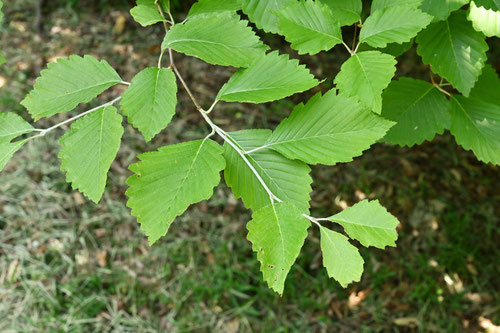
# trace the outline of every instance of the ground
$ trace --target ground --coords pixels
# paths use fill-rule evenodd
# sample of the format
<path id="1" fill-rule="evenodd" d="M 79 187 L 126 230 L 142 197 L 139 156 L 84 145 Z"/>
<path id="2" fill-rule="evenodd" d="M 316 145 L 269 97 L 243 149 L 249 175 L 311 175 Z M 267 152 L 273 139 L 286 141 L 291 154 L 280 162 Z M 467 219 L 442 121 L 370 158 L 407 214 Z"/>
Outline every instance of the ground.
<path id="1" fill-rule="evenodd" d="M 0 174 L 0 332 L 146 332 L 169 331 L 280 332 L 427 331 L 472 332 L 494 330 L 500 323 L 499 208 L 500 210 L 499 167 L 479 163 L 473 154 L 458 147 L 449 132 L 417 147 L 407 149 L 379 143 L 352 163 L 313 168 L 314 187 L 312 207 L 316 216 L 332 214 L 365 198 L 379 199 L 401 222 L 397 248 L 361 250 L 366 263 L 362 280 L 345 289 L 328 277 L 321 263 L 318 232 L 312 228 L 303 250 L 287 279 L 283 298 L 275 294 L 263 283 L 257 260 L 246 237 L 245 223 L 250 219 L 249 213 L 224 184 L 217 187 L 213 198 L 192 207 L 173 224 L 167 236 L 151 248 L 125 204 L 125 180 L 132 173 L 127 169 L 140 152 L 151 151 L 161 146 L 204 136 L 209 130 L 191 104 L 187 95 L 180 89 L 177 113 L 172 124 L 149 144 L 128 125 L 117 160 L 113 164 L 104 198 L 96 206 L 66 184 L 57 159 L 59 131 L 29 143 Z M 30 13 L 34 11 L 32 2 L 6 1 L 7 18 L 0 31 L 0 46 L 9 61 L 0 68 L 0 107 L 2 111 L 17 112 L 28 120 L 28 114 L 18 103 L 30 89 L 36 77 L 47 61 L 73 54 L 90 54 L 109 61 L 128 82 L 142 68 L 155 64 L 162 35 L 161 26 L 143 29 L 132 21 L 125 8 L 84 9 L 67 6 L 44 13 L 42 30 L 38 31 Z M 328 81 L 317 90 L 283 101 L 262 105 L 222 104 L 213 113 L 215 122 L 227 130 L 250 128 L 272 128 L 291 111 L 293 105 L 328 87 Z M 178 66 L 206 107 L 232 71 L 177 54 Z M 347 55 L 340 49 L 328 55 L 301 58 L 319 78 L 333 77 Z M 398 64 L 398 75 L 425 76 L 428 70 L 420 61 L 413 50 Z M 117 87 L 99 97 L 99 101 L 79 109 L 84 110 L 117 96 L 125 87 Z M 66 119 L 69 115 L 59 115 L 36 125 L 43 128 Z M 282 39 L 264 37 L 275 48 L 284 48 Z M 498 48 L 493 49 L 489 57 L 498 62 Z"/>

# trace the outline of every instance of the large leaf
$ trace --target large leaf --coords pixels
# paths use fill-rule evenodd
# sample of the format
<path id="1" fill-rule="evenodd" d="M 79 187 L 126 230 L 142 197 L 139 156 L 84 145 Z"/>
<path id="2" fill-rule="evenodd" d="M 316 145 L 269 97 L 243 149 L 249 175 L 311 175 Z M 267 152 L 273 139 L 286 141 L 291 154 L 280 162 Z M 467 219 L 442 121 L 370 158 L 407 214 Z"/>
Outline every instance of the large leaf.
<path id="1" fill-rule="evenodd" d="M 435 23 L 421 33 L 417 38 L 418 45 L 417 52 L 422 58 L 424 63 L 430 65 L 433 71 L 451 82 L 456 89 L 466 96 L 468 96 L 471 89 L 474 85 L 480 74 L 486 59 L 486 53 L 488 47 L 483 34 L 474 30 L 469 21 L 467 21 L 465 12 L 461 11 L 451 14 L 447 20 Z"/>
<path id="2" fill-rule="evenodd" d="M 382 9 L 398 6 L 402 6 L 409 7 L 414 9 L 418 9 L 422 3 L 423 0 L 373 0 L 371 8 L 371 13 L 373 13 L 378 10 L 384 10 Z"/>
<path id="3" fill-rule="evenodd" d="M 500 106 L 486 102 L 482 100 L 474 98 L 468 98 L 454 94 L 451 99 L 452 103 L 451 116 L 451 126 L 450 131 L 455 137 L 457 143 L 467 150 L 472 150 L 478 159 L 486 163 L 490 162 L 500 166 Z"/>
<path id="4" fill-rule="evenodd" d="M 342 95 L 337 96 L 335 90 L 331 90 L 322 97 L 320 92 L 305 105 L 300 104 L 293 110 L 292 114 L 279 125 L 267 141 L 266 146 L 278 151 L 288 158 L 301 160 L 309 164 L 324 164 L 333 165 L 339 162 L 345 162 L 352 161 L 353 157 L 361 155 L 363 151 L 367 149 L 378 140 L 384 136 L 387 131 L 393 124 L 361 106 L 356 100 Z"/>
<path id="5" fill-rule="evenodd" d="M 491 65 L 488 64 L 483 68 L 482 73 L 473 89 L 471 90 L 470 97 L 481 99 L 486 102 L 495 104 L 500 106 L 500 79 L 496 71 Z"/>
<path id="6" fill-rule="evenodd" d="M 128 121 L 142 133 L 147 141 L 149 141 L 169 124 L 175 112 L 175 108 L 177 101 L 176 95 L 177 91 L 176 79 L 175 75 L 171 69 L 152 68 L 145 69 L 136 75 L 132 80 L 131 84 L 123 95 L 121 106 L 124 115 L 128 117 Z"/>
<path id="7" fill-rule="evenodd" d="M 13 142 L 0 142 L 0 170 L 1 172 L 8 162 L 12 157 L 27 141 L 26 139 L 24 140 Z"/>
<path id="8" fill-rule="evenodd" d="M 351 25 L 357 22 L 361 22 L 362 0 L 316 0 L 327 4 L 331 8 L 337 22 L 342 26 Z"/>
<path id="9" fill-rule="evenodd" d="M 334 81 L 340 92 L 358 98 L 363 105 L 377 113 L 381 113 L 382 101 L 381 93 L 389 84 L 396 70 L 396 61 L 393 56 L 375 51 L 366 51 L 355 54 L 344 63 Z"/>
<path id="10" fill-rule="evenodd" d="M 127 180 L 129 187 L 126 193 L 129 199 L 126 205 L 132 209 L 132 215 L 137 217 L 142 229 L 148 237 L 151 245 L 167 233 L 170 226 L 176 217 L 182 214 L 190 205 L 210 198 L 213 194 L 213 189 L 220 183 L 220 172 L 225 166 L 222 146 L 209 139 L 205 139 L 161 147 L 155 152 L 146 153 L 138 156 L 141 161 L 131 166 L 130 170 L 136 173 Z"/>
<path id="11" fill-rule="evenodd" d="M 14 113 L 6 113 L 2 112 L 0 115 L 0 143 L 4 143 L 9 142 L 13 139 L 19 136 L 33 131 L 33 127 L 21 117 Z"/>
<path id="12" fill-rule="evenodd" d="M 345 288 L 350 283 L 360 280 L 363 270 L 364 261 L 357 248 L 350 244 L 347 237 L 339 233 L 335 232 L 323 227 L 320 227 L 321 241 L 321 246 L 323 257 L 323 266 L 327 269 L 328 275 L 336 280 Z"/>
<path id="13" fill-rule="evenodd" d="M 256 59 L 263 56 L 267 47 L 259 39 L 248 25 L 248 21 L 240 20 L 240 17 L 231 12 L 223 12 L 207 15 L 197 15 L 191 18 L 185 24 L 178 24 L 171 28 L 164 40 L 162 46 L 164 48 L 171 48 L 177 51 L 191 56 L 195 56 L 209 63 L 217 65 L 240 67 L 247 67 Z"/>
<path id="14" fill-rule="evenodd" d="M 121 78 L 111 66 L 105 61 L 99 61 L 93 57 L 88 55 L 83 57 L 73 55 L 66 59 L 60 59 L 56 62 L 47 64 L 47 69 L 42 71 L 40 76 L 36 81 L 33 89 L 20 104 L 26 107 L 35 120 L 53 115 L 59 113 L 67 112 L 72 110 L 81 103 L 86 103 L 90 101 L 108 88 L 121 82 Z"/>
<path id="15" fill-rule="evenodd" d="M 383 95 L 383 101 L 382 116 L 398 123 L 391 128 L 384 139 L 387 142 L 404 146 L 412 146 L 416 144 L 420 144 L 426 140 L 432 140 L 436 134 L 442 134 L 450 125 L 450 103 L 442 93 L 435 87 L 431 84 L 427 82 L 410 78 L 402 78 L 397 81 L 393 81 L 385 91 Z"/>
<path id="16" fill-rule="evenodd" d="M 140 24 L 144 27 L 160 22 L 164 20 L 156 4 L 155 5 L 155 0 L 137 0 L 137 6 L 136 6 L 130 10 L 130 14 L 133 16 L 134 20 Z"/>
<path id="17" fill-rule="evenodd" d="M 118 151 L 123 133 L 122 118 L 117 112 L 116 108 L 109 106 L 100 109 L 78 120 L 72 124 L 70 130 L 63 135 L 60 140 L 61 149 L 58 155 L 61 160 L 61 170 L 66 172 L 66 181 L 72 183 L 72 187 L 79 190 L 95 203 L 99 202 L 104 192 L 107 179 L 107 174 Z"/>
<path id="18" fill-rule="evenodd" d="M 279 33 L 278 22 L 278 18 L 274 13 L 293 3 L 297 0 L 270 0 L 266 1 L 256 0 L 242 0 L 242 8 L 244 13 L 249 17 L 250 21 L 254 22 L 258 28 L 271 33 Z"/>
<path id="19" fill-rule="evenodd" d="M 340 25 L 336 23 L 334 15 L 330 9 L 322 3 L 308 0 L 310 1 L 301 1 L 289 6 L 277 13 L 280 20 L 279 25 L 281 34 L 284 34 L 286 40 L 291 43 L 292 48 L 299 51 L 299 54 L 316 54 L 323 50 L 328 51 L 336 45 L 342 42 L 342 38 Z"/>
<path id="20" fill-rule="evenodd" d="M 199 0 L 192 6 L 189 12 L 188 16 L 191 17 L 199 14 L 216 13 L 228 11 L 235 12 L 242 9 L 241 0 Z"/>
<path id="21" fill-rule="evenodd" d="M 390 43 L 402 43 L 410 41 L 415 36 L 432 21 L 432 17 L 417 9 L 407 6 L 392 6 L 378 11 L 376 11 L 366 19 L 361 30 L 359 38 L 360 43 L 365 43 L 378 48 L 385 47 Z"/>
<path id="22" fill-rule="evenodd" d="M 421 10 L 433 16 L 435 21 L 443 20 L 447 19 L 451 12 L 455 11 L 459 9 L 471 0 L 422 0 Z"/>
<path id="23" fill-rule="evenodd" d="M 475 30 L 482 32 L 489 37 L 494 37 L 492 36 L 500 37 L 500 8 L 496 6 L 496 9 L 488 9 L 480 5 L 480 1 L 472 1 L 471 4 L 469 13 L 468 18 L 472 23 Z"/>
<path id="24" fill-rule="evenodd" d="M 289 160 L 277 152 L 270 149 L 264 149 L 245 155 L 269 189 L 281 200 L 292 203 L 303 212 L 308 212 L 309 206 L 312 179 L 309 175 L 310 167 L 300 161 Z M 231 187 L 236 198 L 242 198 L 246 207 L 255 211 L 271 204 L 270 197 L 253 172 L 238 153 L 226 143 L 225 148 L 225 156 L 227 164 L 224 174 L 227 185 Z M 271 134 L 270 130 L 244 130 L 246 131 L 233 132 L 229 134 L 241 149 L 247 151 L 263 146 Z"/>
<path id="25" fill-rule="evenodd" d="M 357 240 L 366 247 L 371 246 L 383 249 L 387 246 L 396 246 L 395 242 L 398 236 L 396 231 L 399 221 L 384 208 L 377 200 L 372 201 L 364 200 L 348 208 L 337 214 L 328 218 L 332 222 L 336 222 L 343 226 L 346 233 L 352 238 Z"/>
<path id="26" fill-rule="evenodd" d="M 280 55 L 275 51 L 255 60 L 249 68 L 241 69 L 233 75 L 227 83 L 222 88 L 217 95 L 217 99 L 232 102 L 264 103 L 284 98 L 310 89 L 319 83 L 304 65 L 300 65 L 297 59 L 290 60 L 288 55 Z"/>
<path id="27" fill-rule="evenodd" d="M 253 251 L 257 253 L 257 257 L 261 264 L 261 269 L 264 279 L 270 288 L 282 295 L 286 278 L 293 264 L 296 260 L 304 243 L 310 223 L 292 203 L 285 202 L 267 206 L 257 211 L 252 216 L 252 220 L 247 224 L 248 234 L 248 239 L 252 244 Z"/>

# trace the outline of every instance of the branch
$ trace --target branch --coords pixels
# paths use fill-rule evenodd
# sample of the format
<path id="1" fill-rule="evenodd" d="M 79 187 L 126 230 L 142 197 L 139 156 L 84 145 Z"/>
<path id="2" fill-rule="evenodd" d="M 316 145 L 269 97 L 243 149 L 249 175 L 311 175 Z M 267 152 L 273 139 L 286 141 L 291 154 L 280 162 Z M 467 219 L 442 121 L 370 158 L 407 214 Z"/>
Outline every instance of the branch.
<path id="1" fill-rule="evenodd" d="M 123 97 L 119 96 L 113 100 L 97 107 L 93 108 L 66 120 L 53 126 L 46 129 L 35 129 L 33 130 L 41 133 L 39 134 L 28 138 L 28 140 L 31 140 L 40 137 L 45 136 L 45 135 L 53 130 L 73 121 L 98 110 L 105 107 L 112 105 L 118 101 Z"/>

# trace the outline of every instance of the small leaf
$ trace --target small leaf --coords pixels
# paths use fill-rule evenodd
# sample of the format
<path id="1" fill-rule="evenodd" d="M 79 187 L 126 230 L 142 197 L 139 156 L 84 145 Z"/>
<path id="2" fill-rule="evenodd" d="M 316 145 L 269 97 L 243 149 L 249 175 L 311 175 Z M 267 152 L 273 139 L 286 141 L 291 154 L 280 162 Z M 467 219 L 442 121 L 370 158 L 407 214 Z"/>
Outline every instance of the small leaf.
<path id="1" fill-rule="evenodd" d="M 26 107 L 35 120 L 61 113 L 67 112 L 72 110 L 81 103 L 86 103 L 90 101 L 107 89 L 121 82 L 121 78 L 111 66 L 105 61 L 99 61 L 93 57 L 88 55 L 83 57 L 73 55 L 66 59 L 60 59 L 56 62 L 47 64 L 47 69 L 42 71 L 40 76 L 36 81 L 33 89 L 20 104 Z"/>
<path id="2" fill-rule="evenodd" d="M 358 98 L 363 105 L 376 113 L 380 114 L 381 110 L 382 99 L 381 95 L 383 90 L 388 86 L 396 70 L 396 61 L 393 56 L 375 51 L 366 51 L 355 54 L 343 64 L 340 71 L 334 81 L 341 93 L 344 93 L 350 96 Z"/>
<path id="3" fill-rule="evenodd" d="M 422 4 L 420 8 L 423 11 L 433 16 L 435 21 L 446 20 L 451 13 L 459 9 L 471 0 L 423 0 Z"/>
<path id="4" fill-rule="evenodd" d="M 201 14 L 227 12 L 225 11 L 235 12 L 242 9 L 241 0 L 199 0 L 192 6 L 189 12 L 188 17 L 190 17 Z"/>
<path id="5" fill-rule="evenodd" d="M 330 7 L 335 17 L 335 20 L 342 26 L 352 25 L 353 24 L 361 21 L 362 4 L 362 0 L 318 0 L 323 3 L 324 3 Z"/>
<path id="6" fill-rule="evenodd" d="M 72 183 L 73 189 L 77 189 L 84 194 L 90 199 L 96 203 L 100 201 L 105 189 L 107 179 L 107 175 L 112 163 L 116 156 L 120 146 L 122 136 L 124 131 L 122 125 L 122 118 L 117 112 L 116 108 L 109 106 L 98 110 L 81 118 L 72 124 L 70 130 L 63 135 L 60 140 L 61 149 L 58 156 L 61 160 L 61 170 L 66 172 L 66 181 Z"/>
<path id="7" fill-rule="evenodd" d="M 336 222 L 343 226 L 344 230 L 350 237 L 359 241 L 363 245 L 367 247 L 372 246 L 383 249 L 387 246 L 396 246 L 395 242 L 398 236 L 396 231 L 399 221 L 392 215 L 376 200 L 372 201 L 364 200 L 351 207 L 346 209 L 339 213 L 328 218 L 331 222 Z"/>
<path id="8" fill-rule="evenodd" d="M 251 22 L 255 23 L 258 28 L 262 29 L 266 32 L 275 33 L 279 33 L 278 22 L 278 17 L 274 14 L 289 5 L 297 1 L 295 0 L 272 0 L 268 1 L 254 0 L 242 0 L 242 9 L 244 13 L 248 16 Z"/>
<path id="9" fill-rule="evenodd" d="M 385 47 L 390 43 L 402 43 L 410 41 L 415 36 L 432 21 L 432 17 L 417 9 L 414 9 L 409 6 L 392 6 L 381 10 L 376 11 L 366 19 L 360 32 L 360 43 L 365 43 L 378 48 Z"/>
<path id="10" fill-rule="evenodd" d="M 267 148 L 245 155 L 271 192 L 282 200 L 292 203 L 304 213 L 309 213 L 309 205 L 312 179 L 309 175 L 310 168 L 302 162 L 288 159 L 275 151 Z M 269 195 L 250 168 L 243 159 L 227 142 L 224 146 L 227 164 L 224 174 L 227 185 L 231 188 L 236 198 L 242 198 L 246 207 L 255 211 L 271 204 Z M 272 131 L 268 130 L 246 130 L 228 133 L 232 140 L 243 150 L 247 151 L 264 146 Z"/>
<path id="11" fill-rule="evenodd" d="M 222 88 L 217 95 L 217 99 L 229 102 L 238 102 L 263 103 L 281 99 L 292 95 L 296 93 L 306 91 L 319 84 L 319 83 L 304 65 L 299 65 L 298 60 L 290 60 L 288 55 L 280 55 L 275 51 L 264 56 L 254 61 L 249 68 L 238 70 Z"/>
<path id="12" fill-rule="evenodd" d="M 7 143 L 19 136 L 30 132 L 34 130 L 34 128 L 20 116 L 14 113 L 5 113 L 1 112 L 0 115 L 0 143 Z"/>
<path id="13" fill-rule="evenodd" d="M 263 56 L 268 47 L 263 44 L 248 25 L 248 21 L 240 20 L 240 17 L 230 12 L 224 12 L 207 15 L 197 15 L 191 18 L 185 24 L 178 24 L 171 28 L 163 41 L 162 48 L 170 48 L 188 55 L 197 57 L 209 63 L 217 65 L 240 67 L 248 67 L 254 60 Z"/>
<path id="14" fill-rule="evenodd" d="M 474 29 L 483 33 L 489 37 L 494 37 L 492 36 L 500 37 L 500 8 L 496 6 L 496 10 L 488 9 L 484 7 L 479 5 L 480 1 L 472 1 L 471 4 L 468 16 L 468 19 L 472 22 Z"/>
<path id="15" fill-rule="evenodd" d="M 331 90 L 322 97 L 320 92 L 305 105 L 301 104 L 295 108 L 290 116 L 279 125 L 267 141 L 266 146 L 279 152 L 288 158 L 301 160 L 309 164 L 324 164 L 333 165 L 339 162 L 347 162 L 352 161 L 353 157 L 360 155 L 373 144 L 384 136 L 387 131 L 394 123 L 386 120 L 361 106 L 356 100 L 342 95 L 337 96 L 335 90 Z"/>
<path id="16" fill-rule="evenodd" d="M 169 124 L 175 112 L 175 108 L 177 101 L 177 88 L 175 75 L 171 69 L 162 69 L 150 67 L 145 69 L 136 75 L 132 80 L 131 84 L 124 93 L 122 97 L 121 107 L 124 115 L 128 117 L 128 121 L 142 133 L 147 141 L 149 141 Z"/>
<path id="17" fill-rule="evenodd" d="M 482 100 L 474 98 L 468 98 L 454 94 L 451 99 L 452 104 L 451 115 L 451 126 L 450 130 L 459 145 L 461 145 L 464 149 L 473 151 L 477 158 L 485 163 L 492 163 L 500 166 L 500 106 L 486 102 Z"/>
<path id="18" fill-rule="evenodd" d="M 160 22 L 164 20 L 159 10 L 157 5 L 155 4 L 155 0 L 137 0 L 137 6 L 130 10 L 130 14 L 133 16 L 134 20 L 144 27 Z"/>
<path id="19" fill-rule="evenodd" d="M 349 284 L 360 280 L 363 270 L 364 261 L 359 253 L 358 249 L 349 243 L 348 238 L 341 234 L 320 226 L 321 242 L 321 248 L 323 255 L 323 264 L 327 271 L 329 277 L 333 278 L 341 284 L 341 286 L 345 288 Z"/>
<path id="20" fill-rule="evenodd" d="M 299 54 L 316 54 L 323 50 L 327 51 L 331 49 L 336 45 L 342 42 L 342 38 L 340 25 L 335 23 L 335 17 L 331 10 L 320 2 L 308 0 L 299 2 L 286 7 L 277 14 L 280 19 L 279 25 L 280 29 L 280 33 L 284 35 L 286 40 L 291 43 L 292 48 L 299 51 Z"/>
<path id="21" fill-rule="evenodd" d="M 467 96 L 477 80 L 485 63 L 488 47 L 483 34 L 474 30 L 469 21 L 467 21 L 465 12 L 460 11 L 450 15 L 447 20 L 435 23 L 430 26 L 417 36 L 417 53 L 421 56 L 424 63 L 430 65 L 433 72 L 438 74 L 453 84 L 453 86 L 463 94 Z"/>
<path id="22" fill-rule="evenodd" d="M 213 189 L 220 183 L 220 172 L 225 166 L 222 146 L 209 139 L 205 139 L 161 147 L 157 151 L 143 154 L 138 156 L 141 161 L 131 166 L 130 170 L 135 173 L 126 181 L 130 188 L 125 192 L 129 199 L 126 205 L 132 209 L 132 215 L 137 217 L 142 229 L 148 237 L 150 246 L 167 233 L 170 226 L 176 217 L 184 213 L 190 205 L 210 198 L 213 194 Z"/>
<path id="23" fill-rule="evenodd" d="M 28 140 L 21 140 L 23 141 L 18 141 L 10 143 L 11 142 L 0 142 L 0 170 L 1 172 L 8 162 L 12 157 L 27 141 Z"/>
<path id="24" fill-rule="evenodd" d="M 427 82 L 410 78 L 401 78 L 397 81 L 393 81 L 385 91 L 383 95 L 383 101 L 382 116 L 398 123 L 390 129 L 384 139 L 385 141 L 402 146 L 412 146 L 434 138 L 436 134 L 443 134 L 444 130 L 450 127 L 450 109 L 451 105 L 444 95 L 435 87 L 431 84 Z"/>
<path id="25" fill-rule="evenodd" d="M 267 206 L 255 212 L 252 216 L 252 220 L 248 223 L 247 228 L 249 232 L 247 238 L 252 244 L 253 251 L 257 253 L 257 257 L 261 264 L 261 269 L 264 279 L 272 289 L 282 295 L 286 278 L 292 266 L 296 260 L 304 243 L 310 223 L 292 203 L 282 202 Z"/>

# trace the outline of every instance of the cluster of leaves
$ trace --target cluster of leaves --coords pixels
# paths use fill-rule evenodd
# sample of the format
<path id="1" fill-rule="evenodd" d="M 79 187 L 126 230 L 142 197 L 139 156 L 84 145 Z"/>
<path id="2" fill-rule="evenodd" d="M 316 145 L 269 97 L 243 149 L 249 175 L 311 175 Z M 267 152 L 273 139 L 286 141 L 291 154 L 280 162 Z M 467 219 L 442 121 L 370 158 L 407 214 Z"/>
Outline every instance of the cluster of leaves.
<path id="1" fill-rule="evenodd" d="M 486 36 L 498 35 L 500 11 L 496 0 L 476 0 L 465 10 L 468 0 L 374 0 L 368 17 L 363 21 L 361 0 L 200 0 L 192 7 L 184 23 L 175 24 L 167 0 L 138 0 L 130 14 L 143 26 L 162 22 L 166 30 L 158 66 L 144 69 L 128 83 L 123 81 L 109 64 L 89 56 L 73 56 L 49 64 L 36 81 L 34 88 L 22 102 L 35 120 L 70 111 L 117 84 L 129 84 L 123 96 L 47 129 L 35 129 L 17 115 L 6 113 L 0 117 L 0 168 L 26 142 L 74 120 L 73 124 L 60 140 L 62 168 L 72 186 L 97 203 L 102 198 L 109 168 L 118 151 L 123 133 L 122 118 L 113 104 L 119 100 L 121 113 L 149 141 L 166 128 L 175 113 L 178 82 L 184 87 L 212 131 L 203 139 L 166 146 L 138 156 L 139 161 L 129 168 L 134 173 L 128 180 L 128 205 L 152 244 L 166 234 L 172 222 L 191 205 L 211 197 L 223 170 L 226 183 L 253 214 L 248 226 L 248 240 L 252 243 L 267 284 L 281 295 L 287 274 L 300 252 L 312 223 L 320 228 L 323 262 L 328 274 L 344 286 L 361 278 L 363 259 L 347 237 L 325 226 L 328 222 L 340 225 L 348 236 L 366 246 L 382 248 L 395 245 L 397 220 L 376 201 L 363 201 L 327 219 L 309 216 L 311 186 L 310 165 L 350 162 L 378 141 L 409 146 L 422 143 L 449 128 L 460 145 L 473 151 L 481 161 L 500 164 L 500 80 L 492 67 L 486 64 Z M 311 89 L 321 83 L 299 61 L 269 49 L 241 15 L 241 11 L 263 32 L 283 35 L 297 53 L 312 55 L 330 50 L 337 45 L 345 47 L 351 56 L 334 79 L 335 88 L 296 106 L 288 117 L 273 130 L 259 129 L 228 133 L 212 122 L 209 115 L 219 102 L 262 103 L 274 101 Z M 173 61 L 173 51 L 196 57 L 212 65 L 231 66 L 239 69 L 219 91 L 211 108 L 205 111 L 197 102 Z M 397 58 L 416 42 L 421 60 L 442 78 L 438 84 L 431 73 L 431 82 L 407 78 L 391 81 L 396 71 Z M 349 48 L 342 36 L 342 27 L 354 24 L 360 27 L 356 48 Z M 168 52 L 171 65 L 162 67 L 162 56 Z M 14 142 L 17 137 L 36 131 L 40 133 Z M 216 133 L 224 142 L 223 147 L 212 139 Z M 457 95 L 446 91 L 447 87 L 453 88 Z"/>

